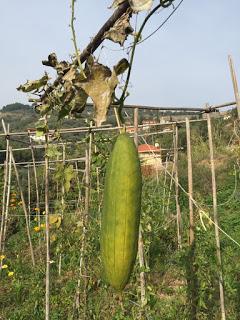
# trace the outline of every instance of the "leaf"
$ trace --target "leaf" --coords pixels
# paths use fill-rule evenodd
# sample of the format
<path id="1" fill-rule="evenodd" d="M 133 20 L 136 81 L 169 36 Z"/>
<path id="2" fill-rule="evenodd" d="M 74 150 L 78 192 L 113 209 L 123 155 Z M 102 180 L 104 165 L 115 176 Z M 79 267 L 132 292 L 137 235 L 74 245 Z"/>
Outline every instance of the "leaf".
<path id="1" fill-rule="evenodd" d="M 32 81 L 28 81 L 24 84 L 19 86 L 17 89 L 19 91 L 25 92 L 29 92 L 34 91 L 40 89 L 40 88 L 45 86 L 50 78 L 49 78 L 47 74 L 45 72 L 45 74 L 41 79 Z"/>
<path id="2" fill-rule="evenodd" d="M 141 11 L 148 10 L 152 7 L 153 1 L 154 0 L 129 0 L 129 3 L 133 11 L 137 12 Z"/>
<path id="3" fill-rule="evenodd" d="M 71 165 L 67 166 L 64 170 L 64 185 L 66 192 L 68 192 L 71 186 L 71 184 L 70 184 L 72 179 L 75 178 L 75 172 L 73 166 L 74 165 Z"/>
<path id="4" fill-rule="evenodd" d="M 49 53 L 48 60 L 43 60 L 42 63 L 43 65 L 55 68 L 58 63 L 57 56 L 55 53 L 51 53 L 50 55 Z"/>
<path id="5" fill-rule="evenodd" d="M 113 4 L 108 8 L 113 9 L 115 9 L 116 8 L 124 2 L 126 1 L 124 0 L 114 0 Z"/>
<path id="6" fill-rule="evenodd" d="M 61 156 L 62 154 L 58 149 L 58 147 L 57 146 L 53 144 L 54 145 L 49 145 L 47 151 L 46 155 L 50 158 L 56 158 L 57 156 Z"/>
<path id="7" fill-rule="evenodd" d="M 94 104 L 95 108 L 95 114 L 94 119 L 97 126 L 100 126 L 102 122 L 106 121 L 106 115 L 109 107 L 112 101 L 114 91 L 118 83 L 117 76 L 115 70 L 111 71 L 108 67 L 98 63 L 94 63 L 87 73 L 87 79 L 84 81 L 75 83 L 76 88 L 82 88 L 86 93 L 92 100 Z"/>
<path id="8" fill-rule="evenodd" d="M 51 106 L 47 104 L 40 104 L 42 105 L 38 105 L 36 108 L 36 111 L 40 113 L 42 117 L 44 115 L 45 115 L 51 110 Z"/>
<path id="9" fill-rule="evenodd" d="M 40 137 L 44 135 L 47 131 L 48 128 L 44 121 L 39 121 L 35 124 L 36 128 L 36 137 Z"/>
<path id="10" fill-rule="evenodd" d="M 51 243 L 56 241 L 57 237 L 55 233 L 53 234 L 51 234 L 50 239 L 50 241 Z"/>
<path id="11" fill-rule="evenodd" d="M 115 70 L 117 76 L 125 72 L 129 67 L 129 63 L 127 59 L 124 58 L 122 59 L 118 62 L 116 66 L 114 66 L 114 70 Z"/>
<path id="12" fill-rule="evenodd" d="M 132 15 L 132 13 L 131 9 L 130 9 L 126 11 L 126 13 L 121 16 L 116 22 L 112 28 L 110 28 L 106 33 L 105 31 L 104 38 L 107 39 L 108 39 L 116 43 L 119 43 L 122 47 L 129 34 L 132 34 L 134 30 L 133 29 L 130 24 L 130 19 Z"/>
<path id="13" fill-rule="evenodd" d="M 40 137 L 44 135 L 45 134 L 45 130 L 41 128 L 40 128 L 36 130 L 36 137 Z"/>
<path id="14" fill-rule="evenodd" d="M 82 88 L 78 89 L 76 94 L 74 98 L 71 102 L 69 106 L 70 106 L 70 113 L 73 114 L 78 113 L 82 113 L 84 110 L 86 106 L 87 98 L 88 100 L 88 95 Z"/>
<path id="15" fill-rule="evenodd" d="M 50 225 L 54 225 L 57 229 L 60 227 L 62 220 L 61 216 L 57 214 L 53 214 L 49 215 L 49 223 Z"/>

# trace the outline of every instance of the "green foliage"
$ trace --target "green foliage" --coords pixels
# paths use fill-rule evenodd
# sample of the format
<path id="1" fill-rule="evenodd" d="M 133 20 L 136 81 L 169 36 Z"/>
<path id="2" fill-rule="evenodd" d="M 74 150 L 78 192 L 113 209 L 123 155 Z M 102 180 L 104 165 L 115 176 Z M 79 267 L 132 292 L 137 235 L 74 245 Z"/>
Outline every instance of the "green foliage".
<path id="1" fill-rule="evenodd" d="M 144 177 L 141 225 L 144 243 L 145 265 L 142 270 L 137 262 L 130 280 L 121 297 L 102 281 L 102 273 L 99 238 L 100 230 L 100 217 L 105 169 L 106 163 L 112 148 L 116 134 L 94 134 L 92 147 L 90 203 L 89 215 L 87 221 L 84 209 L 84 195 L 86 187 L 81 173 L 76 174 L 72 165 L 57 164 L 50 172 L 50 199 L 52 204 L 50 213 L 51 259 L 51 319 L 77 319 L 86 313 L 86 319 L 134 319 L 168 320 L 220 319 L 218 275 L 217 270 L 214 226 L 204 217 L 205 230 L 200 219 L 199 212 L 195 209 L 195 244 L 189 249 L 188 242 L 189 212 L 187 195 L 180 189 L 180 203 L 182 215 L 182 250 L 177 250 L 176 224 L 174 186 L 170 191 L 170 175 L 166 180 L 163 172 L 157 177 Z M 0 317 L 4 319 L 44 319 L 45 265 L 45 225 L 44 207 L 40 207 L 40 231 L 36 232 L 34 228 L 39 225 L 34 214 L 30 222 L 30 227 L 37 263 L 36 268 L 32 268 L 22 208 L 19 204 L 16 208 L 10 208 L 9 223 L 6 246 L 6 263 L 10 271 L 14 271 L 14 276 L 9 277 L 6 270 L 0 271 L 0 296 L 1 304 Z M 232 144 L 227 147 L 233 126 L 214 120 L 214 131 L 215 160 L 218 191 L 218 210 L 221 227 L 240 244 L 239 209 L 240 205 L 239 172 L 239 146 Z M 211 176 L 206 128 L 206 124 L 193 124 L 191 134 L 193 145 L 192 151 L 194 174 L 194 197 L 212 219 Z M 239 249 L 231 240 L 220 233 L 223 265 L 225 299 L 228 319 L 240 319 L 239 299 L 240 295 Z M 184 148 L 179 155 L 179 176 L 181 185 L 187 190 L 187 164 L 185 144 L 185 129 L 180 128 L 180 140 Z M 146 280 L 146 305 L 141 309 L 139 273 L 144 270 Z M 82 138 L 82 143 L 67 151 L 74 155 L 83 154 L 90 137 Z M 59 147 L 51 146 L 47 152 L 51 160 L 62 156 Z M 156 142 L 160 142 L 162 146 L 170 148 L 173 141 L 165 134 L 163 139 L 156 138 Z M 78 308 L 75 304 L 79 279 L 80 298 Z M 64 206 L 61 200 L 61 185 L 65 185 Z M 83 241 L 82 264 L 81 276 L 79 270 L 79 262 Z M 68 205 L 73 200 L 80 199 L 78 207 Z M 22 180 L 26 185 L 26 172 L 21 169 Z M 38 175 L 43 178 L 43 168 L 39 168 Z M 61 256 L 61 272 L 59 276 L 59 264 Z"/>

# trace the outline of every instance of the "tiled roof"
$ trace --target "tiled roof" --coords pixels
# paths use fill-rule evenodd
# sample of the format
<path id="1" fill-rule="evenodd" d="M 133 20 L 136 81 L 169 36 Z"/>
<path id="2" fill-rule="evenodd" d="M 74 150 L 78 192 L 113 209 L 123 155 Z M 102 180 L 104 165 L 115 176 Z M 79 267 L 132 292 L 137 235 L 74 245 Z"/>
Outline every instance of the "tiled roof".
<path id="1" fill-rule="evenodd" d="M 158 147 L 153 146 L 155 145 L 143 144 L 141 145 L 139 145 L 138 148 L 138 152 L 141 153 L 157 152 L 161 152 L 161 149 Z"/>

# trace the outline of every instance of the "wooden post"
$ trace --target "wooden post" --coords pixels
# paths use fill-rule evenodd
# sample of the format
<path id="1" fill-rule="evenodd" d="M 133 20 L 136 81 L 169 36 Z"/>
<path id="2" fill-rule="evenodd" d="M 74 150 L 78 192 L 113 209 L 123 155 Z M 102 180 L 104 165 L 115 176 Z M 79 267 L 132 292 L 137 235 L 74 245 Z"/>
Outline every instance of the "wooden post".
<path id="1" fill-rule="evenodd" d="M 166 158 L 165 166 L 164 175 L 164 182 L 163 193 L 162 200 L 163 204 L 162 209 L 162 215 L 166 214 L 165 213 L 165 209 L 166 195 L 166 190 L 167 178 L 168 166 L 170 158 L 169 153 L 167 153 Z"/>
<path id="2" fill-rule="evenodd" d="M 1 217 L 0 234 L 0 253 L 3 253 L 3 235 L 4 231 L 5 217 L 5 209 L 6 203 L 5 205 L 6 199 L 6 194 L 7 182 L 6 184 L 7 178 L 7 162 L 5 159 L 4 164 L 4 184 L 2 200 L 2 210 Z"/>
<path id="3" fill-rule="evenodd" d="M 77 198 L 76 209 L 80 208 L 79 207 L 79 205 L 81 201 L 81 183 L 79 177 L 78 169 L 78 165 L 77 160 L 75 163 L 76 177 L 78 188 L 78 194 Z"/>
<path id="4" fill-rule="evenodd" d="M 8 171 L 7 184 L 7 193 L 6 198 L 5 213 L 4 228 L 3 233 L 2 250 L 4 253 L 5 249 L 5 243 L 7 230 L 8 218 L 9 208 L 10 200 L 11 184 L 12 166 L 12 159 L 11 154 L 10 152 L 9 157 Z M 9 131 L 9 124 L 8 126 L 8 133 Z"/>
<path id="5" fill-rule="evenodd" d="M 218 267 L 219 285 L 220 299 L 221 315 L 221 319 L 224 320 L 226 319 L 225 308 L 224 297 L 223 276 L 222 269 L 221 252 L 221 248 L 219 232 L 218 226 L 219 226 L 218 218 L 217 201 L 217 191 L 216 182 L 215 169 L 214 158 L 213 143 L 212 132 L 211 119 L 209 114 L 207 114 L 208 133 L 209 141 L 210 158 L 211 164 L 212 185 L 213 203 L 214 222 L 215 228 L 215 232 L 216 250 Z"/>
<path id="6" fill-rule="evenodd" d="M 139 233 L 138 246 L 138 250 L 139 264 L 141 269 L 144 269 L 145 265 L 144 258 L 144 246 L 142 234 L 141 226 L 140 224 Z M 144 307 L 146 303 L 146 292 L 145 275 L 144 271 L 141 271 L 140 273 L 140 277 L 141 295 L 141 307 Z M 138 108 L 135 108 L 134 111 L 134 141 L 137 149 L 138 145 Z"/>
<path id="7" fill-rule="evenodd" d="M 45 290 L 45 320 L 49 320 L 50 318 L 50 241 L 49 210 L 49 158 L 47 154 L 48 150 L 49 142 L 48 132 L 45 136 L 45 227 L 46 249 L 46 269 Z M 47 125 L 47 119 L 46 117 L 45 121 L 46 127 Z"/>
<path id="8" fill-rule="evenodd" d="M 139 116 L 138 118 L 139 114 L 138 108 L 134 108 L 134 141 L 137 148 L 138 144 L 138 132 Z"/>
<path id="9" fill-rule="evenodd" d="M 9 139 L 6 139 L 6 159 L 4 163 L 4 184 L 3 188 L 2 207 L 2 213 L 0 231 L 0 252 L 2 252 L 2 247 L 4 231 L 5 220 L 6 202 L 7 184 L 8 179 L 9 163 Z M 2 118 L 2 124 L 4 132 L 4 133 L 6 136 L 6 138 L 8 133 L 9 133 L 6 127 L 4 120 Z"/>
<path id="10" fill-rule="evenodd" d="M 114 107 L 114 111 L 116 119 L 117 125 L 120 129 L 121 125 L 119 117 L 118 112 L 116 107 Z"/>
<path id="11" fill-rule="evenodd" d="M 36 207 L 38 208 L 37 213 L 38 221 L 38 225 L 40 228 L 40 203 L 39 190 L 38 181 L 36 165 L 35 159 L 34 150 L 33 144 L 30 136 L 30 132 L 28 130 L 30 144 L 32 159 L 33 166 L 34 180 L 35 184 L 36 200 Z"/>
<path id="12" fill-rule="evenodd" d="M 187 149 L 188 169 L 188 185 L 189 205 L 189 216 L 190 224 L 189 237 L 189 241 L 190 247 L 194 242 L 194 237 L 195 239 L 194 230 L 194 215 L 192 197 L 193 199 L 193 182 L 192 165 L 191 146 L 191 140 L 190 127 L 190 123 L 188 118 L 186 118 L 186 129 L 187 145 Z"/>
<path id="13" fill-rule="evenodd" d="M 29 164 L 27 168 L 28 182 L 28 206 L 29 220 L 29 224 L 30 226 L 31 212 L 31 180 L 30 171 L 30 167 Z"/>
<path id="14" fill-rule="evenodd" d="M 22 207 L 24 212 L 26 225 L 26 229 L 29 243 L 32 262 L 33 266 L 35 266 L 35 261 L 33 248 L 32 244 L 30 231 L 28 217 L 28 212 L 24 197 L 23 190 L 20 181 L 19 175 L 15 161 L 11 147 L 9 147 L 9 148 L 11 155 L 13 165 L 18 186 L 20 193 L 22 203 Z"/>
<path id="15" fill-rule="evenodd" d="M 177 233 L 178 249 L 181 249 L 182 247 L 182 240 L 181 223 L 182 225 L 181 218 L 181 211 L 179 203 L 179 185 L 178 166 L 178 138 L 179 140 L 178 133 L 178 127 L 176 124 L 175 128 L 174 141 L 174 174 L 175 180 L 174 178 L 175 184 L 175 201 L 176 205 L 177 223 Z"/>
<path id="16" fill-rule="evenodd" d="M 240 119 L 240 96 L 239 92 L 237 79 L 236 75 L 233 61 L 231 55 L 229 55 L 228 58 L 229 64 L 231 75 L 234 91 L 236 103 L 237 107 L 238 119 Z"/>
<path id="17" fill-rule="evenodd" d="M 64 183 L 62 180 L 61 191 L 61 217 L 63 218 L 65 206 L 65 190 Z M 63 143 L 62 150 L 62 161 L 64 162 L 62 162 L 65 167 L 66 153 L 66 149 L 64 144 Z M 61 252 L 60 255 L 61 257 Z"/>
<path id="18" fill-rule="evenodd" d="M 84 251 L 86 247 L 86 240 L 87 242 L 86 236 L 89 218 L 90 197 L 90 162 L 91 157 L 89 153 L 90 150 L 91 152 L 91 147 L 90 149 L 91 144 L 89 144 L 89 149 L 85 152 L 86 157 L 85 170 L 86 170 L 85 181 L 85 186 L 86 184 L 85 191 L 85 202 L 84 219 L 83 223 L 84 227 L 84 238 L 81 253 L 82 258 L 82 262 L 83 264 Z M 88 279 L 86 274 L 87 270 L 87 263 L 85 259 L 84 282 L 84 319 L 87 319 L 87 293 Z"/>

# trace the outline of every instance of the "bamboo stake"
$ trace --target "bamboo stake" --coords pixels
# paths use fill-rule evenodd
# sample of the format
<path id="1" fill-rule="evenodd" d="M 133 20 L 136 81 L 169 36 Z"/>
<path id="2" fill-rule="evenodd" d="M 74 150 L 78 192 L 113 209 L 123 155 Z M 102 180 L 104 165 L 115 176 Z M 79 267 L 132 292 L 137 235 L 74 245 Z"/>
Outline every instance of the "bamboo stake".
<path id="1" fill-rule="evenodd" d="M 86 172 L 85 181 L 86 185 L 85 192 L 85 211 L 84 215 L 85 215 L 84 219 L 85 229 L 85 244 L 83 249 L 85 249 L 86 243 L 86 236 L 89 218 L 90 198 L 90 168 L 91 154 L 88 152 L 91 152 L 91 139 L 89 145 L 89 149 L 90 150 L 86 151 Z M 87 269 L 86 262 L 85 260 L 85 265 L 84 284 L 84 296 L 85 316 L 87 320 L 87 292 L 88 278 L 86 274 Z M 83 250 L 82 254 L 84 252 Z"/>
<path id="2" fill-rule="evenodd" d="M 217 201 L 217 191 L 216 182 L 215 169 L 214 158 L 213 143 L 212 132 L 211 119 L 209 114 L 207 114 L 208 135 L 209 139 L 209 145 L 210 155 L 211 167 L 212 183 L 213 205 L 214 220 L 215 226 L 215 232 L 216 250 L 218 266 L 219 285 L 220 299 L 221 315 L 221 319 L 224 320 L 226 319 L 225 307 L 224 298 L 223 275 L 222 270 L 221 249 L 220 239 L 218 226 L 219 226 L 218 218 Z"/>
<path id="3" fill-rule="evenodd" d="M 121 127 L 121 125 L 119 117 L 117 110 L 116 106 L 115 108 L 114 106 L 114 111 L 117 123 L 117 126 L 120 127 Z"/>
<path id="4" fill-rule="evenodd" d="M 167 177 L 168 165 L 170 157 L 169 153 L 167 153 L 165 165 L 164 180 L 163 196 L 163 200 L 162 215 L 166 214 L 165 213 L 165 207 L 166 193 L 166 189 Z"/>
<path id="5" fill-rule="evenodd" d="M 30 250 L 32 261 L 33 266 L 35 266 L 35 261 L 33 248 L 31 238 L 30 230 L 28 220 L 28 212 L 24 197 L 23 191 L 20 180 L 19 175 L 15 161 L 11 147 L 9 148 L 11 155 L 12 161 L 14 169 L 17 182 L 20 193 L 22 204 L 23 209 L 25 217 L 26 227 L 27 234 L 30 248 Z"/>
<path id="6" fill-rule="evenodd" d="M 234 66 L 233 60 L 230 54 L 228 57 L 229 64 L 231 75 L 233 86 L 235 97 L 237 107 L 238 119 L 240 119 L 240 96 L 239 92 L 237 79 Z"/>
<path id="7" fill-rule="evenodd" d="M 167 199 L 166 214 L 168 215 L 169 213 L 170 201 L 172 189 L 173 181 L 174 173 L 175 169 L 174 166 L 174 162 L 172 168 L 171 172 L 170 183 Z"/>
<path id="8" fill-rule="evenodd" d="M 140 275 L 141 298 L 141 306 L 142 308 L 145 306 L 146 302 L 146 289 L 145 278 L 145 274 L 143 270 L 145 266 L 144 255 L 144 246 L 142 234 L 141 225 L 139 229 L 138 249 L 138 253 L 139 265 L 141 270 Z M 134 141 L 137 149 L 138 145 L 138 108 L 135 108 L 134 111 Z"/>
<path id="9" fill-rule="evenodd" d="M 3 190 L 2 209 L 2 214 L 0 230 L 0 253 L 2 250 L 2 246 L 4 230 L 5 221 L 6 217 L 5 218 L 6 205 L 6 201 L 7 183 L 8 179 L 9 161 L 9 139 L 7 139 L 6 142 L 6 158 L 4 164 L 4 183 Z M 8 130 L 7 129 L 4 121 L 2 118 L 2 125 L 4 132 L 5 135 L 9 134 L 9 130 Z M 9 129 L 9 126 L 8 128 Z"/>
<path id="10" fill-rule="evenodd" d="M 29 224 L 30 226 L 31 212 L 31 185 L 30 170 L 30 166 L 27 167 L 28 179 L 28 204 L 29 220 Z"/>
<path id="11" fill-rule="evenodd" d="M 78 171 L 78 164 L 79 163 L 75 162 L 75 166 L 76 174 L 78 189 L 78 196 L 76 205 L 76 209 L 80 208 L 79 207 L 79 205 L 81 201 L 81 187 Z"/>
<path id="12" fill-rule="evenodd" d="M 134 141 L 137 148 L 138 144 L 138 129 L 139 119 L 139 115 L 138 108 L 134 108 Z"/>
<path id="13" fill-rule="evenodd" d="M 8 165 L 6 159 L 4 162 L 4 185 L 3 189 L 2 206 L 1 222 L 0 231 L 0 252 L 3 253 L 2 247 L 3 237 L 4 228 L 5 220 L 5 209 L 6 203 L 5 205 L 6 200 L 6 196 L 7 180 L 7 171 L 8 171 L 7 167 Z"/>
<path id="14" fill-rule="evenodd" d="M 190 247 L 194 242 L 195 237 L 194 230 L 194 219 L 193 204 L 192 200 L 193 196 L 193 180 L 192 165 L 191 146 L 191 140 L 190 127 L 190 123 L 188 118 L 186 118 L 186 129 L 187 145 L 187 149 L 188 169 L 188 185 L 189 205 L 189 216 L 190 224 L 189 237 L 189 241 Z"/>
<path id="15" fill-rule="evenodd" d="M 176 204 L 177 222 L 177 233 L 178 249 L 181 249 L 182 247 L 182 240 L 181 223 L 182 225 L 181 218 L 181 211 L 179 203 L 179 185 L 178 166 L 178 138 L 179 140 L 178 133 L 178 128 L 176 125 L 175 129 L 174 140 L 174 167 L 175 169 L 174 174 L 175 180 L 174 178 L 175 184 L 175 200 Z"/>
<path id="16" fill-rule="evenodd" d="M 61 217 L 63 220 L 65 208 L 65 189 L 64 182 L 62 179 L 61 188 Z M 64 143 L 62 146 L 62 162 L 65 169 L 66 159 L 66 146 Z M 62 254 L 60 250 L 59 255 L 58 271 L 58 275 L 61 276 L 62 260 Z"/>
<path id="17" fill-rule="evenodd" d="M 65 203 L 64 199 L 65 195 L 65 192 L 64 181 L 62 181 L 61 190 L 61 214 L 62 218 L 63 218 Z M 66 159 L 66 148 L 64 144 L 62 147 L 62 162 L 65 167 Z"/>
<path id="18" fill-rule="evenodd" d="M 49 218 L 49 159 L 47 154 L 49 143 L 49 141 L 48 132 L 45 136 L 45 221 L 46 229 L 45 227 L 46 247 L 46 274 L 45 287 L 46 285 L 45 294 L 45 320 L 49 320 L 50 318 L 50 239 Z M 47 126 L 47 118 L 45 121 Z"/>
<path id="19" fill-rule="evenodd" d="M 9 208 L 10 200 L 11 184 L 12 166 L 12 158 L 10 153 L 9 155 L 8 173 L 7 190 L 7 194 L 5 210 L 5 219 L 4 223 L 3 238 L 2 250 L 4 253 L 5 249 L 5 243 L 7 230 L 8 218 Z M 9 125 L 8 127 L 8 132 L 9 130 Z"/>
<path id="20" fill-rule="evenodd" d="M 38 181 L 36 165 L 34 150 L 33 144 L 31 139 L 29 135 L 30 145 L 32 160 L 33 167 L 34 179 L 35 184 L 36 200 L 36 206 L 38 209 L 37 213 L 38 223 L 39 228 L 40 226 L 40 203 L 39 190 Z"/>

